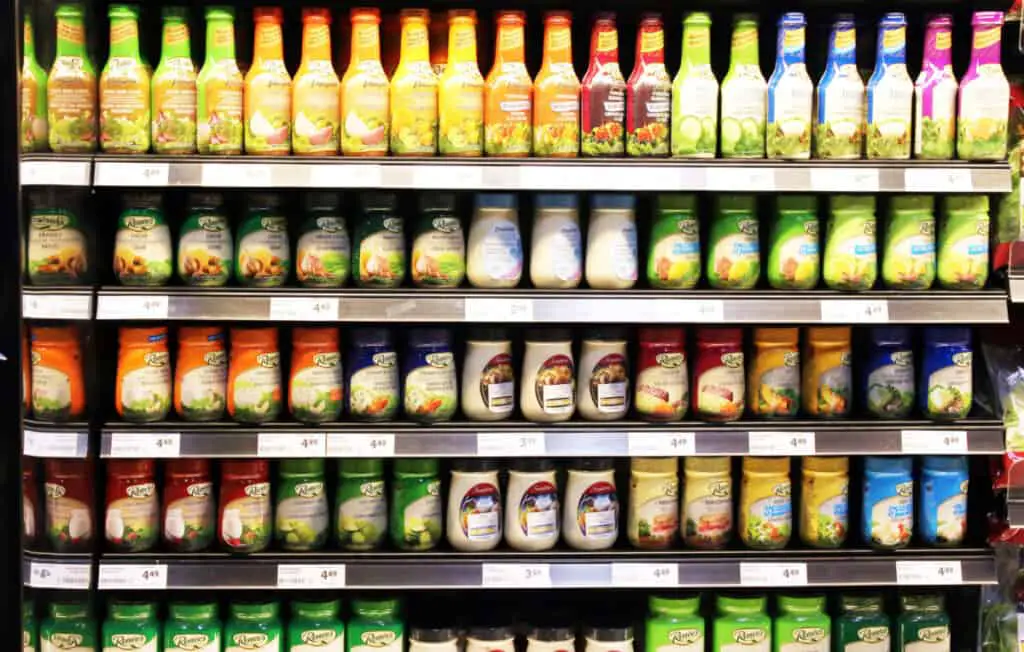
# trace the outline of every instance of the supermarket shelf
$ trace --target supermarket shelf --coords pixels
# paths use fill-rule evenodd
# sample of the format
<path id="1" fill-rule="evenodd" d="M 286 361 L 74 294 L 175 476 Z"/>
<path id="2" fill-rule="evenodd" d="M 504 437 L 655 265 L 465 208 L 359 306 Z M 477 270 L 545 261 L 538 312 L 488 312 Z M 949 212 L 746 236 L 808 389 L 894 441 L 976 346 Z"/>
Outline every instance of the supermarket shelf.
<path id="1" fill-rule="evenodd" d="M 91 320 L 93 315 L 94 292 L 92 288 L 68 287 L 22 287 L 22 317 L 28 319 Z"/>
<path id="2" fill-rule="evenodd" d="M 571 290 L 561 291 L 519 290 L 494 291 L 462 289 L 447 291 L 404 289 L 385 291 L 350 289 L 333 290 L 299 289 L 254 290 L 242 288 L 125 288 L 110 286 L 98 290 L 97 320 L 187 320 L 374 323 L 527 323 L 572 324 L 616 323 L 629 324 L 727 323 L 732 324 L 812 324 L 823 323 L 862 324 L 1008 324 L 1007 294 L 1003 291 L 961 292 L 930 291 L 914 292 L 875 291 L 861 294 L 846 294 L 823 290 L 792 292 L 769 290 L 742 292 L 636 290 L 620 291 Z"/>
<path id="3" fill-rule="evenodd" d="M 52 424 L 25 419 L 23 431 L 23 455 L 31 457 L 49 458 L 84 459 L 88 456 L 89 431 L 87 423 L 81 422 L 62 424 Z"/>
<path id="4" fill-rule="evenodd" d="M 687 422 L 660 424 L 632 421 L 604 423 L 578 422 L 555 424 L 462 422 L 430 426 L 401 423 L 336 423 L 305 427 L 290 422 L 251 426 L 173 422 L 154 424 L 108 423 L 102 431 L 101 458 L 231 457 L 235 458 L 324 457 L 543 457 L 769 455 L 999 454 L 1004 450 L 1004 432 L 1000 421 L 992 419 L 972 419 L 948 424 L 919 421 L 852 420 L 843 422 L 802 420 L 781 422 L 743 421 L 726 424 Z"/>
<path id="5" fill-rule="evenodd" d="M 92 180 L 92 155 L 25 154 L 21 156 L 19 168 L 19 179 L 22 186 L 52 186 L 75 187 L 90 187 Z"/>
<path id="6" fill-rule="evenodd" d="M 762 192 L 868 192 L 1002 193 L 1010 191 L 1010 169 L 1005 163 L 929 162 L 907 161 L 791 162 L 752 160 L 527 159 L 523 160 L 498 159 L 380 158 L 234 157 L 96 156 L 94 162 L 94 185 L 98 187 L 148 187 L 397 189 L 632 191 L 734 191 L 739 188 Z"/>
<path id="7" fill-rule="evenodd" d="M 87 590 L 91 587 L 93 563 L 90 554 L 67 554 L 24 552 L 22 558 L 22 579 L 25 587 L 67 590 Z"/>
<path id="8" fill-rule="evenodd" d="M 724 554 L 677 551 L 658 553 L 631 551 L 588 553 L 570 551 L 524 554 L 508 551 L 472 555 L 460 553 L 314 553 L 302 555 L 263 554 L 240 558 L 222 554 L 176 555 L 103 555 L 99 561 L 97 586 L 101 590 L 147 589 L 160 590 L 189 589 L 304 589 L 573 588 L 711 588 L 797 586 L 840 587 L 865 586 L 935 586 L 996 584 L 995 562 L 989 550 L 969 548 L 943 551 L 932 550 L 906 551 L 892 555 L 853 550 L 824 554 L 807 551 L 783 551 L 772 553 L 730 551 Z"/>

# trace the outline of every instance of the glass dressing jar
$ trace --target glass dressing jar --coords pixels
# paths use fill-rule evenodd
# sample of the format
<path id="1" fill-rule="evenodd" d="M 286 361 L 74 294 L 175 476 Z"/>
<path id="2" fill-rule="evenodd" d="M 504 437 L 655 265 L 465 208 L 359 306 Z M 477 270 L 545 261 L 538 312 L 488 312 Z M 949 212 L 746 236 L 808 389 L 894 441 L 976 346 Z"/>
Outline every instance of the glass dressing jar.
<path id="1" fill-rule="evenodd" d="M 476 195 L 475 210 L 469 232 L 469 247 L 467 265 L 467 275 L 472 287 L 490 289 L 515 288 L 521 280 L 523 264 L 523 253 L 518 214 L 518 202 L 515 194 L 499 193 L 484 193 Z"/>
<path id="2" fill-rule="evenodd" d="M 579 379 L 581 391 L 578 397 L 580 415 L 587 420 L 598 421 L 616 420 L 625 416 L 628 411 L 630 402 L 630 372 L 625 331 L 621 329 L 592 330 L 585 337 L 581 346 Z"/>
<path id="3" fill-rule="evenodd" d="M 475 421 L 495 421 L 507 419 L 515 409 L 515 371 L 512 354 L 512 343 L 505 329 L 472 329 L 469 333 L 462 367 L 461 404 L 463 414 L 469 419 Z"/>
<path id="4" fill-rule="evenodd" d="M 598 194 L 591 196 L 591 207 L 587 239 L 586 266 L 586 279 L 590 289 L 621 290 L 632 288 L 635 284 L 638 276 L 638 253 L 635 211 L 635 197 L 627 194 Z"/>
<path id="5" fill-rule="evenodd" d="M 117 552 L 144 552 L 153 547 L 157 540 L 159 529 L 159 501 L 155 481 L 155 465 L 153 460 L 110 460 L 107 464 L 105 535 L 108 546 Z"/>
<path id="6" fill-rule="evenodd" d="M 584 652 L 633 652 L 633 644 L 634 636 L 632 627 L 601 627 L 587 626 L 582 629 L 585 642 Z"/>
<path id="7" fill-rule="evenodd" d="M 672 546 L 679 529 L 679 484 L 676 458 L 632 458 L 631 465 L 630 496 L 627 529 L 629 541 L 634 547 L 645 549 L 663 549 Z"/>
<path id="8" fill-rule="evenodd" d="M 428 192 L 420 194 L 418 199 L 419 213 L 414 225 L 413 242 L 411 254 L 411 276 L 414 286 L 428 288 L 455 288 L 462 284 L 466 269 L 466 243 L 461 221 L 458 216 L 456 194 L 447 192 Z"/>
<path id="9" fill-rule="evenodd" d="M 685 331 L 680 328 L 641 328 L 639 332 L 639 344 L 635 398 L 634 404 L 637 412 L 642 418 L 652 421 L 679 421 L 686 413 L 689 401 L 689 388 L 685 340 Z"/>
<path id="10" fill-rule="evenodd" d="M 520 390 L 520 407 L 526 419 L 536 422 L 556 422 L 569 420 L 575 411 L 576 398 L 575 365 L 572 349 L 572 334 L 568 329 L 532 329 L 527 332 Z"/>
<path id="11" fill-rule="evenodd" d="M 508 626 L 478 626 L 469 628 L 466 638 L 465 652 L 515 652 L 515 633 L 513 628 Z"/>
<path id="12" fill-rule="evenodd" d="M 409 332 L 406 350 L 404 381 L 404 408 L 406 416 L 415 421 L 429 423 L 451 420 L 458 407 L 457 375 L 451 340 L 451 331 L 441 328 L 417 328 Z"/>
<path id="13" fill-rule="evenodd" d="M 558 482 L 553 462 L 549 459 L 520 459 L 514 461 L 508 475 L 505 510 L 505 538 L 510 547 L 520 551 L 534 552 L 551 549 L 558 542 L 560 530 Z"/>
<path id="14" fill-rule="evenodd" d="M 813 456 L 802 459 L 802 476 L 800 529 L 801 541 L 807 545 L 817 548 L 837 548 L 842 546 L 849 530 L 849 459 L 845 457 L 820 457 Z"/>
<path id="15" fill-rule="evenodd" d="M 572 627 L 530 627 L 526 633 L 527 641 L 526 652 L 566 652 L 575 649 L 575 633 Z"/>
<path id="16" fill-rule="evenodd" d="M 578 550 L 603 550 L 612 547 L 618 537 L 618 521 L 619 503 L 616 489 L 614 468 L 611 460 L 599 458 L 575 460 L 570 464 L 563 510 L 562 533 L 568 546 Z"/>
<path id="17" fill-rule="evenodd" d="M 215 504 L 209 459 L 191 459 L 167 460 L 164 471 L 163 506 L 163 542 L 172 552 L 189 552 L 205 550 L 212 543 L 215 533 Z"/>
<path id="18" fill-rule="evenodd" d="M 731 541 L 733 532 L 733 484 L 731 470 L 731 459 L 727 457 L 687 457 L 684 462 L 684 491 L 681 505 L 684 543 L 689 547 L 701 549 L 721 549 Z"/>
<path id="19" fill-rule="evenodd" d="M 454 627 L 435 627 L 413 626 L 409 632 L 409 643 L 408 652 L 461 652 L 459 633 Z"/>
<path id="20" fill-rule="evenodd" d="M 792 493 L 789 473 L 791 460 L 787 457 L 744 457 L 742 464 L 742 478 L 740 502 L 739 527 L 740 538 L 747 547 L 760 550 L 772 550 L 784 548 L 789 542 L 792 529 Z"/>
<path id="21" fill-rule="evenodd" d="M 582 276 L 583 259 L 578 210 L 578 200 L 576 194 L 562 193 L 544 193 L 536 196 L 530 260 L 530 281 L 536 289 L 569 289 L 578 287 Z"/>
<path id="22" fill-rule="evenodd" d="M 491 460 L 471 459 L 460 459 L 453 462 L 448 492 L 447 535 L 449 543 L 458 550 L 463 552 L 492 550 L 502 541 L 502 505 L 497 462 Z"/>
<path id="23" fill-rule="evenodd" d="M 222 546 L 230 552 L 251 553 L 264 551 L 270 543 L 273 529 L 269 463 L 265 460 L 223 461 L 221 468 L 218 531 Z"/>
<path id="24" fill-rule="evenodd" d="M 354 419 L 366 421 L 379 421 L 391 419 L 397 412 L 400 401 L 398 358 L 389 330 L 383 329 L 359 328 L 352 331 L 347 362 L 347 385 L 345 394 L 348 400 L 348 414 Z"/>
<path id="25" fill-rule="evenodd" d="M 387 511 L 387 501 L 382 459 L 344 459 L 339 462 L 335 505 L 336 513 L 335 523 L 336 527 L 335 535 L 338 546 L 345 550 L 360 551 L 372 550 L 380 546 L 388 530 Z"/>

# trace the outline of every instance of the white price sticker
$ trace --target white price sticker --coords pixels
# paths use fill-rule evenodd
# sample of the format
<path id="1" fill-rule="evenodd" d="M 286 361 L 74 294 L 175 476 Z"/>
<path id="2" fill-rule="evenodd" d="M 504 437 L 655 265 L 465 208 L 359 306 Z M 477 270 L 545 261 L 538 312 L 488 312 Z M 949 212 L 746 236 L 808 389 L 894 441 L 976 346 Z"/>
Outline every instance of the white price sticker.
<path id="1" fill-rule="evenodd" d="M 814 432 L 772 431 L 749 431 L 748 436 L 748 454 L 758 456 L 803 456 L 814 455 L 816 451 L 816 437 Z"/>
<path id="2" fill-rule="evenodd" d="M 333 322 L 338 320 L 339 310 L 339 302 L 338 298 L 314 297 L 275 297 L 270 299 L 270 321 L 291 321 L 306 322 L 310 321 L 327 322 Z"/>
<path id="3" fill-rule="evenodd" d="M 696 454 L 695 433 L 691 432 L 674 432 L 653 431 L 649 432 L 627 432 L 629 455 L 641 457 L 646 456 L 671 457 L 691 456 Z"/>
<path id="4" fill-rule="evenodd" d="M 675 587 L 679 585 L 678 565 L 674 563 L 612 563 L 612 586 L 616 588 L 623 587 Z"/>
<path id="5" fill-rule="evenodd" d="M 347 433 L 330 433 L 327 440 L 327 456 L 342 458 L 386 458 L 395 456 L 395 435 L 390 433 L 377 434 Z"/>
<path id="6" fill-rule="evenodd" d="M 30 457 L 53 458 L 87 458 L 88 446 L 88 433 L 82 432 L 45 432 L 29 430 L 24 430 L 23 449 L 23 454 Z"/>
<path id="7" fill-rule="evenodd" d="M 880 187 L 878 169 L 853 167 L 843 168 L 827 168 L 811 169 L 811 189 L 816 192 L 878 192 Z"/>
<path id="8" fill-rule="evenodd" d="M 346 568 L 344 564 L 310 565 L 294 564 L 296 565 L 278 565 L 277 570 L 277 587 L 284 589 L 323 589 L 344 588 L 346 584 Z"/>
<path id="9" fill-rule="evenodd" d="M 543 588 L 552 586 L 549 564 L 506 564 L 484 563 L 482 567 L 482 586 L 487 587 L 524 588 Z"/>
<path id="10" fill-rule="evenodd" d="M 888 301 L 884 300 L 858 300 L 849 299 L 845 300 L 820 300 L 821 322 L 826 323 L 850 324 L 867 323 L 884 323 L 889 321 Z"/>
<path id="11" fill-rule="evenodd" d="M 30 565 L 29 585 L 35 588 L 70 589 L 88 589 L 91 581 L 91 568 L 89 564 L 74 564 L 42 563 L 33 561 Z"/>
<path id="12" fill-rule="evenodd" d="M 680 316 L 679 321 L 683 322 L 702 323 L 718 323 L 724 321 L 724 302 L 720 300 L 682 300 L 687 302 L 687 306 Z"/>
<path id="13" fill-rule="evenodd" d="M 326 434 L 321 432 L 285 432 L 281 433 L 258 433 L 257 456 L 261 458 L 317 458 L 324 457 L 326 453 Z"/>
<path id="14" fill-rule="evenodd" d="M 42 295 L 22 295 L 22 315 L 26 318 L 49 319 L 87 320 L 91 318 L 92 301 L 91 296 L 85 295 L 55 294 L 46 294 Z"/>
<path id="15" fill-rule="evenodd" d="M 264 188 L 271 186 L 271 167 L 265 164 L 253 164 L 240 161 L 231 163 L 202 163 L 201 186 L 208 187 Z"/>
<path id="16" fill-rule="evenodd" d="M 707 189 L 727 192 L 746 191 L 771 191 L 775 189 L 775 174 L 774 170 L 767 168 L 762 169 L 755 165 L 720 168 L 711 168 L 707 170 Z"/>
<path id="17" fill-rule="evenodd" d="M 740 582 L 742 586 L 761 587 L 788 586 L 804 586 L 808 584 L 807 563 L 795 562 L 797 563 L 740 563 Z"/>
<path id="18" fill-rule="evenodd" d="M 479 298 L 467 298 L 464 303 L 465 307 L 465 321 L 481 323 L 520 323 L 533 321 L 533 301 L 529 299 Z"/>
<path id="19" fill-rule="evenodd" d="M 96 161 L 96 186 L 146 187 L 163 187 L 168 185 L 170 165 L 166 163 L 144 163 Z"/>
<path id="20" fill-rule="evenodd" d="M 110 436 L 110 447 L 109 458 L 137 458 L 141 459 L 158 458 L 176 458 L 180 456 L 181 433 L 143 433 L 113 432 Z"/>
<path id="21" fill-rule="evenodd" d="M 939 193 L 962 192 L 972 192 L 974 188 L 971 171 L 962 169 L 948 169 L 936 167 L 919 167 L 911 166 L 905 171 L 905 192 L 932 192 Z"/>
<path id="22" fill-rule="evenodd" d="M 129 564 L 110 564 L 99 566 L 98 589 L 151 589 L 162 590 L 167 588 L 168 580 L 168 567 L 164 564 L 149 565 Z"/>
<path id="23" fill-rule="evenodd" d="M 430 190 L 480 190 L 483 184 L 483 169 L 476 165 L 460 165 L 452 163 L 443 165 L 431 164 L 417 166 L 413 171 L 413 186 L 419 189 Z"/>
<path id="24" fill-rule="evenodd" d="M 546 455 L 546 435 L 542 432 L 533 433 L 529 432 L 490 432 L 490 433 L 477 433 L 477 455 L 485 457 L 533 457 Z"/>
<path id="25" fill-rule="evenodd" d="M 929 586 L 958 585 L 963 583 L 962 566 L 961 561 L 896 561 L 897 584 L 901 585 L 918 586 Z"/>
<path id="26" fill-rule="evenodd" d="M 968 452 L 968 435 L 966 431 L 960 430 L 901 430 L 901 452 L 908 454 L 962 454 Z"/>
<path id="27" fill-rule="evenodd" d="M 382 169 L 380 165 L 374 164 L 355 164 L 333 165 L 314 165 L 309 167 L 310 186 L 320 188 L 379 188 L 382 184 Z"/>
<path id="28" fill-rule="evenodd" d="M 110 320 L 167 320 L 169 315 L 169 297 L 165 295 L 142 295 L 129 294 L 125 295 L 105 295 L 98 298 L 97 319 Z"/>

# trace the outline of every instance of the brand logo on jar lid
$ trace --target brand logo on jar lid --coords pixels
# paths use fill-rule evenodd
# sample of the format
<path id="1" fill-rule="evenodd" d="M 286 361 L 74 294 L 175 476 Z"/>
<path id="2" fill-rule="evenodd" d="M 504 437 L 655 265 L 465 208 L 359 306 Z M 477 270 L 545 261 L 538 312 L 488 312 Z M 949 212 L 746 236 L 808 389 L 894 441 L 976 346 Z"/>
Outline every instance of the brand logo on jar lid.
<path id="1" fill-rule="evenodd" d="M 334 641 L 337 637 L 337 633 L 332 630 L 308 630 L 301 633 L 300 638 L 304 644 L 316 647 L 323 647 Z"/>
<path id="2" fill-rule="evenodd" d="M 781 483 L 777 485 L 773 488 L 773 492 L 775 496 L 782 497 L 787 497 L 791 496 L 791 484 L 787 482 L 785 483 Z"/>
<path id="3" fill-rule="evenodd" d="M 63 497 L 66 493 L 66 489 L 63 485 L 52 483 L 46 483 L 45 488 L 45 493 L 48 498 L 54 498 L 54 499 Z"/>
<path id="4" fill-rule="evenodd" d="M 794 630 L 793 633 L 794 640 L 798 643 L 805 644 L 815 644 L 825 639 L 825 632 L 824 628 L 810 627 L 807 628 L 799 628 Z"/>
<path id="5" fill-rule="evenodd" d="M 66 227 L 69 222 L 68 216 L 63 214 L 33 214 L 30 219 L 31 228 L 44 231 L 51 230 L 60 230 Z"/>
<path id="6" fill-rule="evenodd" d="M 803 229 L 805 233 L 809 235 L 815 236 L 818 234 L 819 230 L 818 222 L 815 220 L 809 220 L 804 223 Z"/>
<path id="7" fill-rule="evenodd" d="M 340 361 L 340 354 L 336 352 L 330 353 L 319 353 L 314 355 L 313 358 L 314 366 L 324 368 L 336 368 Z"/>
<path id="8" fill-rule="evenodd" d="M 875 235 L 876 231 L 876 225 L 875 221 L 869 221 L 864 224 L 864 235 Z"/>
<path id="9" fill-rule="evenodd" d="M 733 637 L 736 642 L 742 645 L 755 645 L 763 642 L 766 638 L 766 632 L 762 629 L 738 629 L 733 631 Z"/>
<path id="10" fill-rule="evenodd" d="M 211 351 L 206 353 L 205 352 L 203 359 L 207 366 L 222 366 L 226 365 L 227 359 L 226 351 Z"/>
<path id="11" fill-rule="evenodd" d="M 953 355 L 952 360 L 953 364 L 960 367 L 966 367 L 971 366 L 972 360 L 972 352 L 961 352 Z"/>
<path id="12" fill-rule="evenodd" d="M 427 491 L 429 495 L 434 496 L 440 496 L 440 481 L 435 481 L 427 484 Z"/>
<path id="13" fill-rule="evenodd" d="M 678 482 L 670 480 L 671 481 L 666 481 L 663 485 L 663 494 L 667 497 L 676 497 L 678 494 Z"/>
<path id="14" fill-rule="evenodd" d="M 323 482 L 309 482 L 307 483 L 300 483 L 295 486 L 294 490 L 296 495 L 303 498 L 314 498 L 321 495 L 323 492 Z"/>
<path id="15" fill-rule="evenodd" d="M 147 215 L 132 215 L 124 218 L 124 226 L 128 229 L 134 231 L 148 231 L 153 229 L 156 225 L 156 221 L 154 217 Z"/>
<path id="16" fill-rule="evenodd" d="M 384 368 L 392 368 L 396 363 L 396 358 L 397 356 L 395 352 L 382 352 L 373 355 L 372 360 L 374 365 Z"/>
<path id="17" fill-rule="evenodd" d="M 741 233 L 748 235 L 758 235 L 758 224 L 756 220 L 740 220 L 738 224 L 738 228 Z"/>
<path id="18" fill-rule="evenodd" d="M 125 490 L 126 495 L 131 498 L 149 498 L 155 494 L 155 483 L 146 483 L 142 484 L 128 486 Z"/>
<path id="19" fill-rule="evenodd" d="M 783 360 L 785 366 L 790 367 L 795 367 L 799 365 L 800 356 L 799 352 L 793 351 L 784 353 Z"/>
<path id="20" fill-rule="evenodd" d="M 949 631 L 947 626 L 938 626 L 936 627 L 929 627 L 923 628 L 918 631 L 918 637 L 923 641 L 929 643 L 937 643 L 946 640 L 949 636 Z"/>
<path id="21" fill-rule="evenodd" d="M 692 645 L 702 638 L 702 634 L 700 630 L 696 629 L 682 629 L 680 630 L 674 630 L 669 633 L 669 640 L 673 645 L 682 646 Z"/>
<path id="22" fill-rule="evenodd" d="M 862 628 L 857 631 L 857 637 L 861 640 L 868 643 L 880 643 L 889 640 L 889 627 L 880 626 L 878 627 L 868 627 Z"/>
<path id="23" fill-rule="evenodd" d="M 145 354 L 144 359 L 146 365 L 154 367 L 163 367 L 169 364 L 169 352 L 150 352 Z"/>
<path id="24" fill-rule="evenodd" d="M 111 636 L 111 642 L 116 648 L 124 650 L 138 650 L 144 648 L 147 642 L 147 637 L 142 634 L 115 634 Z"/>
<path id="25" fill-rule="evenodd" d="M 32 351 L 30 356 L 32 365 L 37 365 L 41 362 L 42 357 L 40 353 L 36 351 Z"/>
<path id="26" fill-rule="evenodd" d="M 900 483 L 896 485 L 896 492 L 898 496 L 903 497 L 913 497 L 913 482 L 906 482 L 904 483 Z"/>
<path id="27" fill-rule="evenodd" d="M 717 480 L 709 482 L 708 489 L 712 496 L 722 498 L 726 498 L 730 496 L 731 493 L 730 480 Z"/>
<path id="28" fill-rule="evenodd" d="M 200 216 L 197 221 L 199 226 L 202 230 L 214 232 L 219 232 L 223 231 L 225 227 L 225 223 L 223 218 L 216 216 Z"/>
<path id="29" fill-rule="evenodd" d="M 80 634 L 55 632 L 50 634 L 49 639 L 49 644 L 59 649 L 72 649 L 80 646 L 83 641 L 83 636 Z"/>
<path id="30" fill-rule="evenodd" d="M 723 354 L 720 358 L 723 365 L 730 368 L 742 368 L 743 364 L 743 353 L 735 352 L 737 353 L 729 353 Z"/>
<path id="31" fill-rule="evenodd" d="M 334 217 L 321 217 L 316 219 L 316 225 L 321 230 L 330 233 L 334 233 L 342 231 L 344 228 L 344 221 Z"/>
<path id="32" fill-rule="evenodd" d="M 453 354 L 449 352 L 442 352 L 438 353 L 430 353 L 425 356 L 426 363 L 430 366 L 438 368 L 448 368 L 453 362 Z"/>
<path id="33" fill-rule="evenodd" d="M 265 368 L 277 368 L 279 365 L 280 357 L 280 353 L 276 352 L 272 352 L 270 353 L 263 353 L 257 354 L 256 359 L 258 365 Z"/>
<path id="34" fill-rule="evenodd" d="M 271 232 L 283 232 L 286 228 L 286 219 L 279 217 L 263 217 L 260 221 L 260 227 L 264 230 Z"/>
<path id="35" fill-rule="evenodd" d="M 933 234 L 934 230 L 934 221 L 930 220 L 922 220 L 919 226 L 919 233 L 925 235 L 929 235 Z"/>
<path id="36" fill-rule="evenodd" d="M 892 353 L 890 357 L 892 364 L 899 366 L 912 366 L 912 351 L 898 351 Z"/>
<path id="37" fill-rule="evenodd" d="M 174 646 L 182 650 L 193 651 L 200 650 L 204 648 L 212 642 L 210 636 L 206 634 L 177 634 L 172 637 L 172 642 Z"/>
<path id="38" fill-rule="evenodd" d="M 236 645 L 244 649 L 259 649 L 266 646 L 270 640 L 269 634 L 263 633 L 239 633 L 233 635 L 232 639 Z"/>
<path id="39" fill-rule="evenodd" d="M 390 644 L 396 640 L 396 636 L 395 632 L 389 631 L 371 631 L 367 632 L 363 632 L 360 637 L 362 642 L 367 645 L 373 647 L 384 647 Z"/>
<path id="40" fill-rule="evenodd" d="M 432 220 L 432 225 L 434 229 L 445 233 L 452 233 L 460 230 L 460 224 L 458 219 L 449 217 L 437 217 Z"/>
<path id="41" fill-rule="evenodd" d="M 852 356 L 850 352 L 842 352 L 840 361 L 842 366 L 852 366 Z"/>
<path id="42" fill-rule="evenodd" d="M 398 233 L 402 231 L 403 223 L 401 218 L 385 218 L 383 221 L 383 225 L 386 230 L 391 232 Z"/>
<path id="43" fill-rule="evenodd" d="M 370 482 L 362 483 L 360 486 L 360 492 L 363 496 L 376 498 L 382 496 L 384 492 L 384 481 L 372 481 Z"/>
<path id="44" fill-rule="evenodd" d="M 677 228 L 680 233 L 691 236 L 697 234 L 698 230 L 698 225 L 696 220 L 688 219 L 677 220 Z"/>
<path id="45" fill-rule="evenodd" d="M 678 368 L 685 362 L 685 355 L 682 353 L 659 353 L 655 359 L 658 365 L 669 369 Z"/>
<path id="46" fill-rule="evenodd" d="M 198 483 L 192 484 L 187 487 L 186 492 L 189 496 L 198 497 L 208 497 L 211 495 L 212 483 L 208 482 L 202 482 Z"/>
<path id="47" fill-rule="evenodd" d="M 269 496 L 270 483 L 252 483 L 244 487 L 244 493 L 250 497 L 261 498 Z"/>

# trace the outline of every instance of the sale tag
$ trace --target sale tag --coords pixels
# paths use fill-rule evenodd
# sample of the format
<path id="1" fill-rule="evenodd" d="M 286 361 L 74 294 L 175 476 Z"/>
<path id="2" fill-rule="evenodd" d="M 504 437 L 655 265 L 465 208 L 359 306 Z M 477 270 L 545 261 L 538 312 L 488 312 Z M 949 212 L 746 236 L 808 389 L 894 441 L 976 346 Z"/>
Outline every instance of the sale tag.
<path id="1" fill-rule="evenodd" d="M 678 565 L 674 563 L 612 563 L 612 586 L 616 588 L 623 587 L 675 587 L 679 585 L 678 572 Z"/>
<path id="2" fill-rule="evenodd" d="M 90 295 L 52 294 L 22 296 L 22 314 L 23 318 L 52 319 L 85 320 L 92 318 L 92 299 Z"/>
<path id="3" fill-rule="evenodd" d="M 815 432 L 772 431 L 750 431 L 748 435 L 748 454 L 758 456 L 800 456 L 815 455 Z"/>
<path id="4" fill-rule="evenodd" d="M 321 432 L 286 432 L 282 433 L 258 433 L 257 456 L 261 458 L 317 458 L 324 457 L 326 453 L 326 434 Z"/>
<path id="5" fill-rule="evenodd" d="M 841 168 L 833 168 L 825 167 L 811 169 L 811 187 L 814 192 L 878 192 L 880 187 L 878 169 L 853 167 Z"/>
<path id="6" fill-rule="evenodd" d="M 88 433 L 82 432 L 44 432 L 29 430 L 23 430 L 23 454 L 30 457 L 51 458 L 87 458 L 88 446 Z"/>
<path id="7" fill-rule="evenodd" d="M 91 579 L 91 568 L 89 564 L 74 564 L 42 563 L 33 561 L 30 565 L 29 584 L 33 588 L 75 589 L 88 590 Z"/>
<path id="8" fill-rule="evenodd" d="M 311 565 L 299 564 L 277 566 L 277 587 L 284 589 L 327 589 L 344 588 L 346 584 L 346 568 L 344 564 Z"/>
<path id="9" fill-rule="evenodd" d="M 465 307 L 465 321 L 479 323 L 500 323 L 505 322 L 520 323 L 533 321 L 533 301 L 529 299 L 483 298 L 467 298 L 464 303 Z"/>
<path id="10" fill-rule="evenodd" d="M 96 177 L 95 186 L 144 187 L 163 187 L 168 185 L 170 165 L 166 163 L 146 163 L 97 161 L 96 166 Z"/>
<path id="11" fill-rule="evenodd" d="M 546 437 L 544 432 L 531 433 L 527 432 L 490 432 L 490 433 L 477 433 L 477 455 L 487 457 L 533 457 L 546 455 Z"/>
<path id="12" fill-rule="evenodd" d="M 373 434 L 339 433 L 330 433 L 327 440 L 327 456 L 341 458 L 386 458 L 395 456 L 395 435 L 390 433 Z"/>
<path id="13" fill-rule="evenodd" d="M 927 167 L 919 168 L 912 166 L 905 171 L 905 192 L 952 193 L 950 192 L 965 193 L 973 192 L 973 180 L 970 170 L 960 169 L 950 169 L 935 167 Z"/>
<path id="14" fill-rule="evenodd" d="M 143 295 L 129 294 L 127 295 L 101 295 L 98 300 L 97 319 L 114 320 L 148 320 L 152 319 L 165 320 L 169 318 L 169 297 L 165 295 Z"/>
<path id="15" fill-rule="evenodd" d="M 114 565 L 106 564 L 99 567 L 98 589 L 102 590 L 107 589 L 146 589 L 163 590 L 167 588 L 168 578 L 168 567 L 164 564 L 148 565 L 132 564 Z"/>
<path id="16" fill-rule="evenodd" d="M 549 564 L 507 564 L 483 563 L 482 568 L 482 587 L 527 588 L 543 588 L 552 586 Z"/>
<path id="17" fill-rule="evenodd" d="M 786 586 L 804 586 L 808 584 L 807 569 L 806 563 L 797 562 L 793 563 L 740 563 L 740 582 L 742 586 L 761 587 Z"/>
<path id="18" fill-rule="evenodd" d="M 960 430 L 901 430 L 901 452 L 909 454 L 963 454 L 968 452 L 968 435 L 966 431 Z"/>
<path id="19" fill-rule="evenodd" d="M 181 433 L 146 433 L 112 432 L 110 438 L 110 447 L 109 458 L 135 458 L 139 459 L 158 458 L 176 458 L 180 456 Z"/>
<path id="20" fill-rule="evenodd" d="M 962 570 L 962 565 L 960 561 L 896 561 L 897 584 L 902 585 L 923 586 L 958 585 L 963 583 Z"/>
<path id="21" fill-rule="evenodd" d="M 270 302 L 270 321 L 298 321 L 302 322 L 309 321 L 332 322 L 338 320 L 339 312 L 339 302 L 338 298 L 318 297 L 273 297 Z"/>
<path id="22" fill-rule="evenodd" d="M 821 322 L 826 323 L 850 324 L 865 323 L 884 323 L 889 321 L 888 302 L 884 300 L 820 300 Z"/>
<path id="23" fill-rule="evenodd" d="M 696 454 L 695 433 L 689 432 L 675 432 L 651 431 L 649 432 L 631 432 L 627 433 L 628 441 L 628 451 L 630 456 L 647 456 L 668 457 L 691 456 Z"/>

